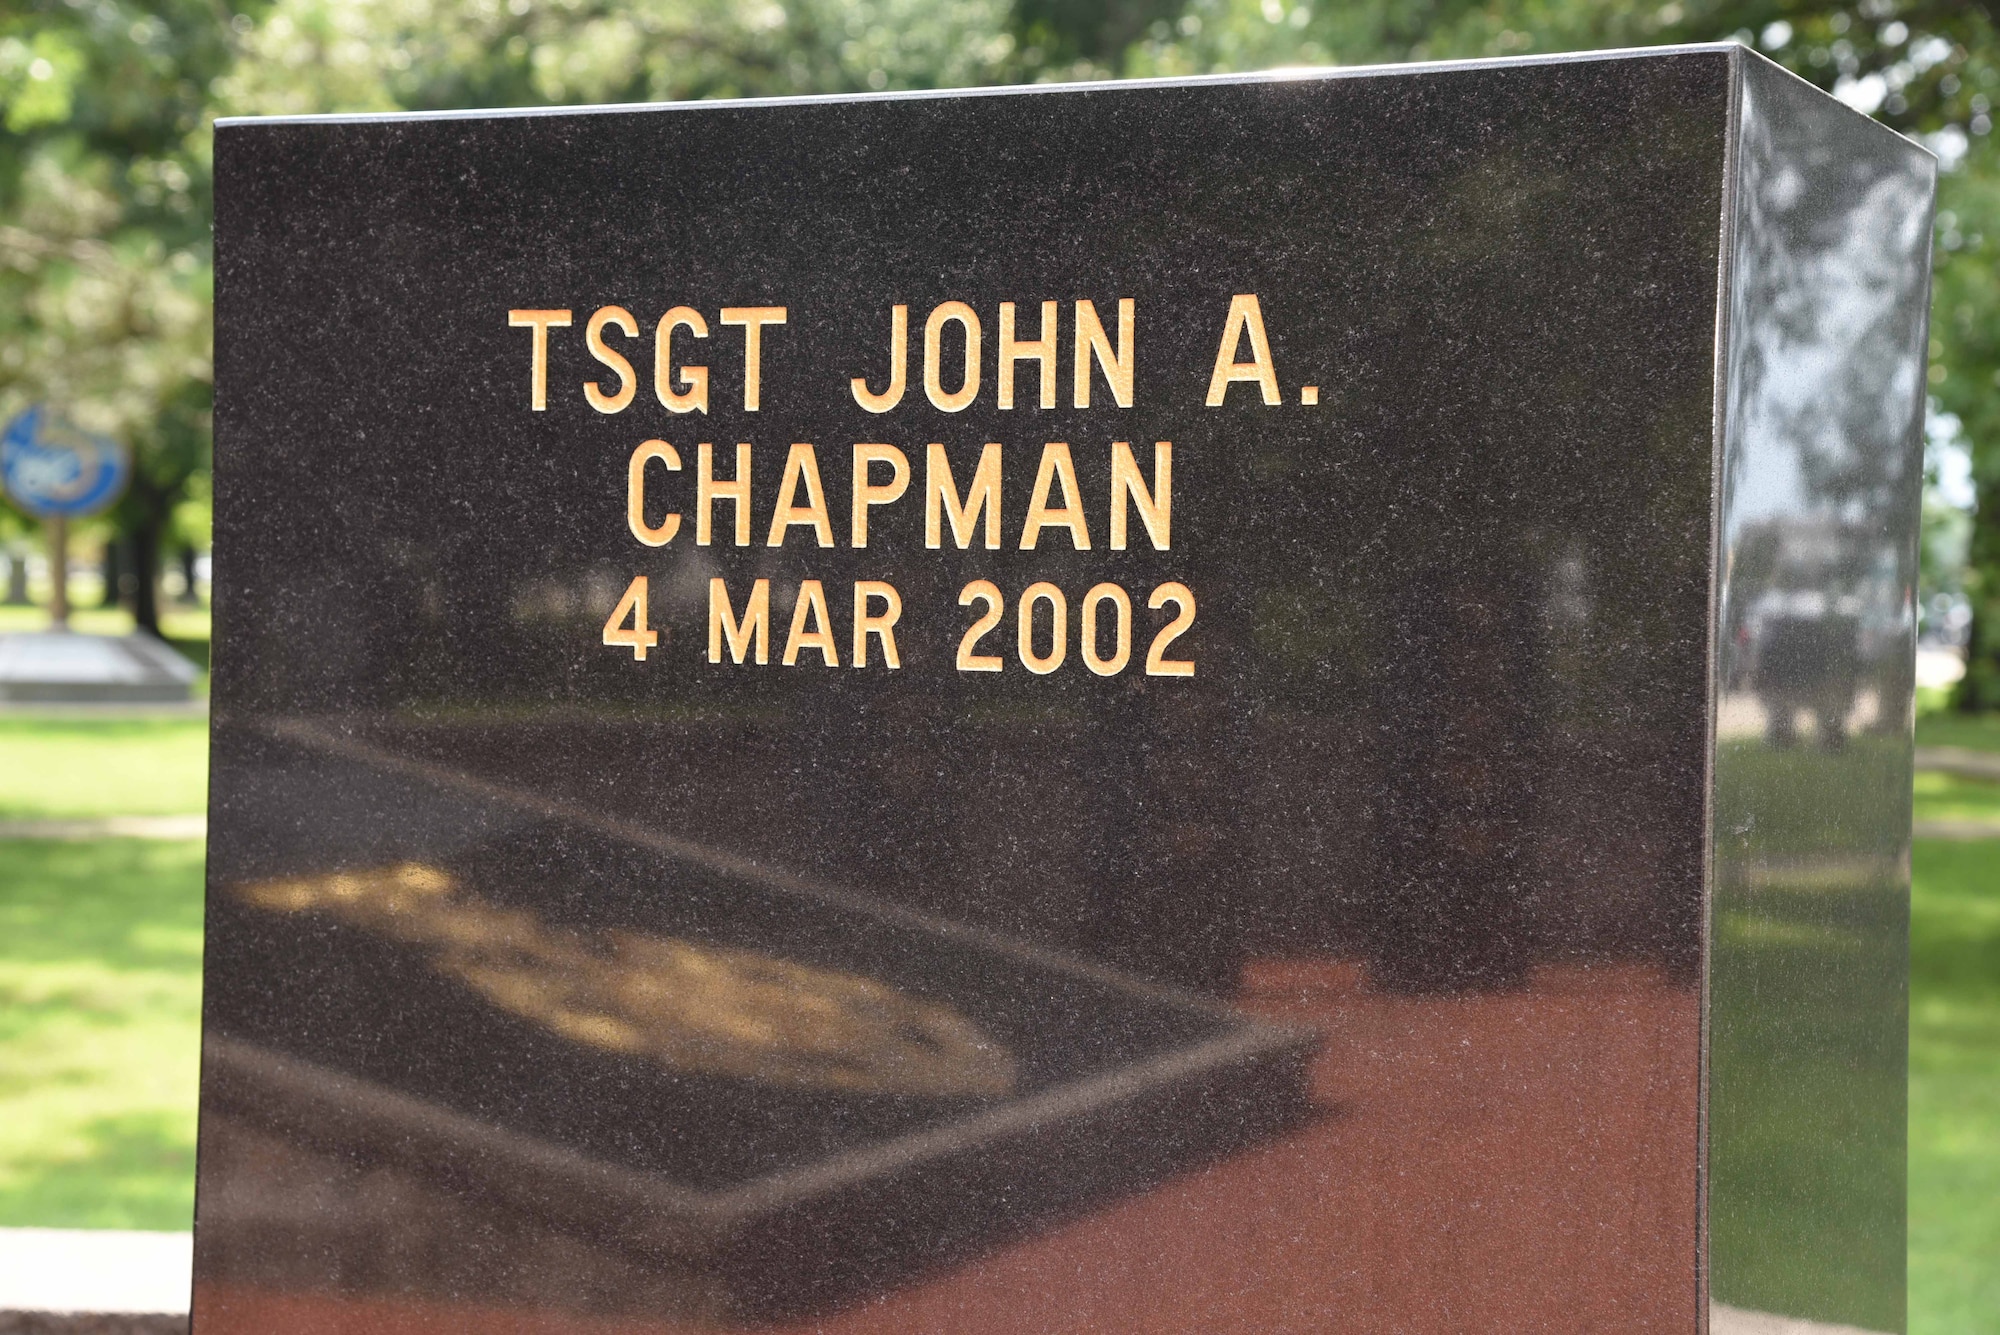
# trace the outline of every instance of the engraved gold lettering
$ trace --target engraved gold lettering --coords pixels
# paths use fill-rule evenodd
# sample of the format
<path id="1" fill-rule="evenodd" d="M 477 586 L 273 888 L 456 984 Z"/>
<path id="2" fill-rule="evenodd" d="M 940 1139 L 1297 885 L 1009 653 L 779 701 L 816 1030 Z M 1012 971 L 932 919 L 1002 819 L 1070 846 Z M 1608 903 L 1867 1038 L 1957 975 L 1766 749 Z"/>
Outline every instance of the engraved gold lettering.
<path id="1" fill-rule="evenodd" d="M 1132 609 L 1130 597 L 1122 587 L 1114 583 L 1107 582 L 1096 585 L 1087 592 L 1081 604 L 1080 631 L 1082 654 L 1086 665 L 1095 675 L 1110 676 L 1122 671 L 1129 661 L 1131 649 Z M 1106 601 L 1114 607 L 1114 649 L 1108 657 L 1099 657 L 1098 607 Z"/>
<path id="2" fill-rule="evenodd" d="M 1004 600 L 999 590 L 992 582 L 982 579 L 970 582 L 964 586 L 957 600 L 960 607 L 968 607 L 977 601 L 983 601 L 988 609 L 965 632 L 958 647 L 955 663 L 957 670 L 964 672 L 997 672 L 1003 669 L 1003 661 L 998 655 L 983 655 L 975 652 L 979 640 L 999 625 L 1004 613 Z"/>
<path id="3" fill-rule="evenodd" d="M 1016 341 L 1016 308 L 1013 302 L 1002 302 L 1000 309 L 997 379 L 998 408 L 1011 410 L 1014 406 L 1015 367 L 1016 361 L 1032 359 L 1038 361 L 1040 373 L 1039 406 L 1044 409 L 1056 408 L 1057 370 L 1058 302 L 1045 300 L 1041 305 L 1041 333 L 1037 341 Z"/>
<path id="4" fill-rule="evenodd" d="M 681 518 L 678 513 L 667 513 L 658 526 L 650 526 L 645 520 L 645 470 L 649 461 L 660 460 L 670 472 L 681 469 L 681 461 L 676 450 L 666 442 L 655 439 L 642 442 L 634 451 L 628 467 L 628 528 L 637 540 L 651 548 L 668 544 L 680 530 Z"/>
<path id="5" fill-rule="evenodd" d="M 631 314 L 622 307 L 610 306 L 597 310 L 587 323 L 586 334 L 587 347 L 591 355 L 617 375 L 621 386 L 615 394 L 604 394 L 598 381 L 586 382 L 584 387 L 586 400 L 597 411 L 608 414 L 620 411 L 630 404 L 636 392 L 636 376 L 628 359 L 605 344 L 603 335 L 606 324 L 615 325 L 629 337 L 637 337 L 639 327 Z"/>
<path id="6" fill-rule="evenodd" d="M 709 334 L 707 323 L 699 313 L 687 306 L 677 306 L 666 312 L 656 326 L 654 371 L 654 389 L 659 402 L 671 412 L 682 413 L 693 411 L 708 412 L 709 369 L 705 366 L 683 367 L 678 374 L 686 392 L 676 392 L 672 387 L 673 372 L 671 346 L 672 334 L 677 327 L 687 327 L 696 338 L 706 338 Z"/>
<path id="7" fill-rule="evenodd" d="M 630 584 L 604 625 L 601 642 L 608 647 L 629 647 L 636 661 L 645 661 L 648 649 L 658 644 L 658 633 L 648 628 L 648 577 L 639 575 Z M 622 624 L 628 616 L 633 620 L 629 628 Z"/>
<path id="8" fill-rule="evenodd" d="M 1024 591 L 1017 605 L 1017 649 L 1020 660 L 1030 672 L 1040 675 L 1052 673 L 1061 665 L 1066 655 L 1067 627 L 1067 602 L 1060 589 L 1048 582 L 1035 582 Z M 1048 602 L 1052 610 L 1052 644 L 1048 655 L 1036 655 L 1033 646 L 1034 609 L 1037 602 Z"/>
<path id="9" fill-rule="evenodd" d="M 1130 408 L 1134 403 L 1135 358 L 1134 340 L 1135 304 L 1134 299 L 1120 299 L 1118 303 L 1118 339 L 1115 353 L 1091 300 L 1077 300 L 1074 314 L 1073 407 L 1089 408 L 1091 395 L 1091 362 L 1094 355 L 1120 408 Z"/>
<path id="10" fill-rule="evenodd" d="M 1157 632 L 1149 648 L 1145 664 L 1146 675 L 1154 676 L 1192 677 L 1196 666 L 1189 660 L 1170 660 L 1164 657 L 1166 649 L 1192 626 L 1197 611 L 1194 596 L 1186 585 L 1178 582 L 1168 582 L 1157 587 L 1147 600 L 1149 609 L 1158 610 L 1170 602 L 1180 607 L 1179 615 Z"/>
<path id="11" fill-rule="evenodd" d="M 984 512 L 984 547 L 992 551 L 1000 546 L 1002 457 L 999 443 L 985 444 L 961 505 L 943 444 L 932 443 L 927 447 L 926 488 L 926 547 L 941 548 L 943 518 L 948 517 L 955 542 L 961 550 L 969 545 L 976 520 Z"/>
<path id="12" fill-rule="evenodd" d="M 926 322 L 924 337 L 924 382 L 926 394 L 933 405 L 946 412 L 962 411 L 975 400 L 980 384 L 980 360 L 981 336 L 979 318 L 970 306 L 961 301 L 948 301 L 934 308 Z M 942 329 L 945 324 L 953 321 L 960 323 L 965 332 L 964 374 L 960 387 L 948 394 L 942 389 L 940 364 Z"/>
<path id="13" fill-rule="evenodd" d="M 1079 489 L 1069 446 L 1064 442 L 1048 442 L 1044 448 L 1019 544 L 1020 550 L 1032 550 L 1037 546 L 1042 529 L 1046 527 L 1060 527 L 1069 530 L 1075 550 L 1090 550 L 1091 543 L 1079 495 Z M 1058 508 L 1049 505 L 1051 485 L 1060 485 L 1064 504 Z"/>
<path id="14" fill-rule="evenodd" d="M 1222 406 L 1229 385 L 1238 381 L 1258 384 L 1264 404 L 1274 405 L 1282 401 L 1257 295 L 1240 294 L 1232 297 L 1224 333 L 1219 345 L 1205 406 Z M 1236 357 L 1240 343 L 1246 332 L 1251 346 L 1252 362 L 1237 362 Z"/>
<path id="15" fill-rule="evenodd" d="M 707 657 L 711 664 L 720 663 L 725 638 L 733 662 L 741 665 L 754 640 L 754 661 L 760 665 L 769 664 L 769 624 L 770 580 L 761 578 L 755 581 L 740 621 L 734 616 L 724 579 L 711 578 L 709 590 L 708 645 Z"/>
<path id="16" fill-rule="evenodd" d="M 696 545 L 709 545 L 712 537 L 712 512 L 715 501 L 726 500 L 734 503 L 734 545 L 745 546 L 750 544 L 751 522 L 750 502 L 751 446 L 747 443 L 739 443 L 736 448 L 736 473 L 733 481 L 723 482 L 713 477 L 713 448 L 710 442 L 698 444 Z"/>
<path id="17" fill-rule="evenodd" d="M 853 460 L 851 511 L 851 546 L 864 549 L 868 544 L 868 511 L 871 506 L 893 503 L 905 494 L 910 480 L 910 465 L 904 453 L 891 444 L 855 444 Z M 870 469 L 875 462 L 887 462 L 892 468 L 891 479 L 884 484 L 870 481 Z"/>
<path id="18" fill-rule="evenodd" d="M 1128 534 L 1127 500 L 1135 506 L 1155 550 L 1171 550 L 1172 443 L 1167 441 L 1156 442 L 1154 449 L 1154 481 L 1151 489 L 1147 487 L 1129 443 L 1120 441 L 1112 445 L 1110 517 L 1110 546 L 1112 550 L 1126 550 Z"/>
<path id="19" fill-rule="evenodd" d="M 812 527 L 821 548 L 834 546 L 833 532 L 813 446 L 809 443 L 794 443 L 789 450 L 767 538 L 767 546 L 781 547 L 791 525 Z M 806 495 L 806 503 L 798 504 L 795 499 L 802 484 Z"/>
<path id="20" fill-rule="evenodd" d="M 719 316 L 722 325 L 741 325 L 745 331 L 744 392 L 744 411 L 759 411 L 762 356 L 762 332 L 765 325 L 784 325 L 787 320 L 787 308 L 778 306 L 757 306 L 753 307 L 726 307 L 721 309 Z"/>
<path id="21" fill-rule="evenodd" d="M 808 579 L 801 582 L 782 659 L 783 666 L 796 666 L 802 649 L 815 649 L 819 651 L 825 666 L 836 667 L 840 664 L 822 584 L 819 580 Z"/>
<path id="22" fill-rule="evenodd" d="M 509 327 L 524 327 L 532 329 L 531 374 L 531 410 L 543 412 L 546 408 L 548 329 L 571 326 L 572 312 L 566 309 L 511 309 L 508 314 Z"/>
<path id="23" fill-rule="evenodd" d="M 890 377 L 887 389 L 880 395 L 869 391 L 864 377 L 854 377 L 850 383 L 851 391 L 857 403 L 869 412 L 884 413 L 899 405 L 906 391 L 908 340 L 908 305 L 898 304 L 892 308 L 892 324 L 890 354 Z"/>
<path id="24" fill-rule="evenodd" d="M 890 669 L 900 669 L 900 658 L 894 631 L 904 608 L 898 591 L 886 581 L 864 581 L 855 582 L 853 596 L 852 665 L 860 669 L 868 666 L 868 636 L 873 634 L 879 639 L 885 665 Z M 879 614 L 869 610 L 870 601 L 878 599 L 886 605 Z"/>

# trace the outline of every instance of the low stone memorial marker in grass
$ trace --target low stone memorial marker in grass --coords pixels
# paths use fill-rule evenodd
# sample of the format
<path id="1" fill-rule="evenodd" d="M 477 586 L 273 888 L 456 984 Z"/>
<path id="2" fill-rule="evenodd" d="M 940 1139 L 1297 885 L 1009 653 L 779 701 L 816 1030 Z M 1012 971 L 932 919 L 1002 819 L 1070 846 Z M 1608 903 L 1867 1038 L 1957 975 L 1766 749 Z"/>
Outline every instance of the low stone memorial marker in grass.
<path id="1" fill-rule="evenodd" d="M 1727 1331 L 1777 1319 L 1901 1331 L 1912 620 L 1933 159 L 1736 45 L 1561 58 L 996 92 L 445 115 L 224 121 L 217 130 L 217 636 L 194 1331 L 1399 1331 Z"/>

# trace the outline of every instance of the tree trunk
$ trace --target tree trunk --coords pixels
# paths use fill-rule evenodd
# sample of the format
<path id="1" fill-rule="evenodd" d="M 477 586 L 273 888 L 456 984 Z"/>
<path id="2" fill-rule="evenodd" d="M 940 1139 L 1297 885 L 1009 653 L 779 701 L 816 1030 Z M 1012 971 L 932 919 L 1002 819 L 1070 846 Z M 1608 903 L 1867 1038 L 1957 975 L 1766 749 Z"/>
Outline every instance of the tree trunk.
<path id="1" fill-rule="evenodd" d="M 28 586 L 28 567 L 27 558 L 23 552 L 17 549 L 7 553 L 9 565 L 5 603 L 14 606 L 28 605 L 30 601 Z"/>
<path id="2" fill-rule="evenodd" d="M 106 540 L 103 562 L 104 587 L 100 606 L 112 609 L 121 605 L 123 590 L 121 586 L 125 563 L 122 558 L 126 540 L 119 534 L 115 534 Z"/>
<path id="3" fill-rule="evenodd" d="M 134 581 L 132 608 L 135 623 L 139 629 L 156 637 L 160 636 L 158 600 L 159 550 L 163 524 L 157 515 L 148 514 L 130 533 L 127 555 Z"/>
<path id="4" fill-rule="evenodd" d="M 1968 564 L 1972 577 L 1967 586 L 1972 615 L 1965 647 L 1966 672 L 1953 692 L 1952 703 L 1960 711 L 1973 713 L 2000 708 L 2000 521 L 2000 485 L 1981 485 L 1968 552 Z"/>

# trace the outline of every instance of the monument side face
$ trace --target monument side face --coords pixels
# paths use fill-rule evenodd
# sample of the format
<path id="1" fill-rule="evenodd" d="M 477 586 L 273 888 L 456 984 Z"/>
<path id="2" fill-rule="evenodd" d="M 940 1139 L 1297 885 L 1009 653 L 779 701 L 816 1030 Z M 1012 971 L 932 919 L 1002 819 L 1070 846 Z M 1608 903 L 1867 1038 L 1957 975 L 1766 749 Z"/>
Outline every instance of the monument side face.
<path id="1" fill-rule="evenodd" d="M 226 124 L 218 130 L 218 643 L 195 1329 L 630 1330 L 1693 1330 L 1697 1321 L 1717 322 L 1735 55 L 1700 50 L 1348 76 L 532 115 Z"/>
<path id="2" fill-rule="evenodd" d="M 1740 93 L 1722 415 L 1716 658 L 1708 1153 L 1710 1293 L 1718 1304 L 1881 1331 L 1904 1330 L 1908 925 L 1914 634 L 1934 159 L 1908 141 L 1841 107 L 1767 62 L 1745 57 Z"/>

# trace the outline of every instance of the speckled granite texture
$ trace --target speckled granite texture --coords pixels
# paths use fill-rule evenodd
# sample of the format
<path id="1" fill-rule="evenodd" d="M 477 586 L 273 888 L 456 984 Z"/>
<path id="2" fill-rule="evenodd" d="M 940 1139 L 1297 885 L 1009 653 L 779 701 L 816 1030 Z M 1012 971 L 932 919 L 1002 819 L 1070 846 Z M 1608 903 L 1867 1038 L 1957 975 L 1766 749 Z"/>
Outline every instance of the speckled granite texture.
<path id="1" fill-rule="evenodd" d="M 217 132 L 217 664 L 195 1330 L 638 1332 L 1695 1330 L 1704 1301 L 1884 1331 L 1902 1326 L 1902 1085 L 1911 618 L 1932 161 L 1738 47 L 1244 80 L 524 115 L 227 123 Z"/>

